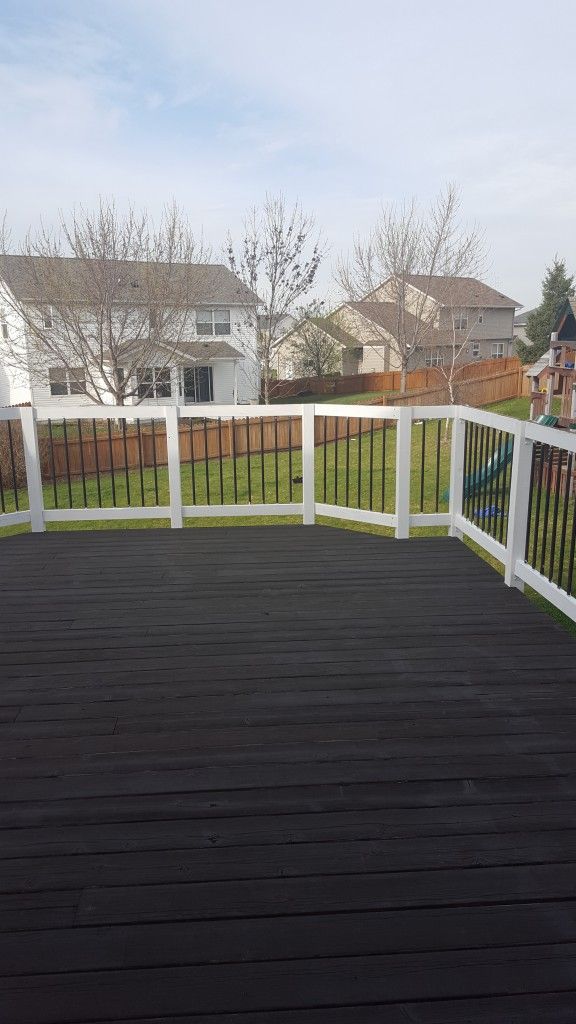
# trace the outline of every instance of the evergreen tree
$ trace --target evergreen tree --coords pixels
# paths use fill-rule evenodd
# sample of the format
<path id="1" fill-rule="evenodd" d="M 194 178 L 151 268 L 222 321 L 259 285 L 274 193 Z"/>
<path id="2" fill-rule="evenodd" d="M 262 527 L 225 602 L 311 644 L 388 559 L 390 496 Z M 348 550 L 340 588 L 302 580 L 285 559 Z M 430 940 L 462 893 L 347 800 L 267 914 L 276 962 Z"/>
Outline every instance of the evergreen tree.
<path id="1" fill-rule="evenodd" d="M 550 348 L 550 335 L 554 325 L 559 307 L 563 300 L 574 295 L 574 275 L 567 275 L 566 262 L 555 256 L 552 266 L 547 268 L 542 284 L 542 298 L 539 306 L 531 312 L 527 319 L 526 333 L 531 345 L 526 345 L 522 341 L 518 341 L 516 346 L 518 355 L 523 363 L 533 363 Z"/>

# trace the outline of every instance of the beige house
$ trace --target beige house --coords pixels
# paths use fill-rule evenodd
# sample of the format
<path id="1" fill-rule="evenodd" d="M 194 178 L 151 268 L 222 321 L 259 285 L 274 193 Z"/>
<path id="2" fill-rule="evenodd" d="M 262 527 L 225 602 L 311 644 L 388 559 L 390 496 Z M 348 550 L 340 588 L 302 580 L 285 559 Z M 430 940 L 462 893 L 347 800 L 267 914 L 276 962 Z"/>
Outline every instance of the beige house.
<path id="1" fill-rule="evenodd" d="M 409 369 L 443 365 L 452 361 L 453 350 L 458 351 L 458 362 L 471 362 L 514 355 L 514 314 L 520 303 L 474 278 L 411 276 L 401 282 L 402 302 L 409 335 L 413 332 L 419 339 L 419 346 L 410 361 Z M 362 300 L 345 302 L 326 317 L 313 320 L 340 349 L 340 372 L 347 374 L 397 370 L 400 365 L 395 339 L 399 334 L 399 284 L 391 278 Z M 277 370 L 279 378 L 293 378 L 299 376 L 296 355 L 302 324 L 296 324 L 283 338 L 277 354 Z"/>

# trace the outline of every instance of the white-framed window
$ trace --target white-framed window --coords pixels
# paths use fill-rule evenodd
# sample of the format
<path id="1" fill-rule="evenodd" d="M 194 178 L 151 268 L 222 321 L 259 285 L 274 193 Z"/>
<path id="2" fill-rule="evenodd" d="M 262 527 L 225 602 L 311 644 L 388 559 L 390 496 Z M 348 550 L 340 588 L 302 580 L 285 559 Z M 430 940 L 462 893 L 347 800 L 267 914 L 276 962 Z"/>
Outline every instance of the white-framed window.
<path id="1" fill-rule="evenodd" d="M 4 309 L 0 307 L 0 330 L 1 336 L 3 340 L 9 340 L 9 330 L 8 323 L 6 317 L 6 313 Z"/>
<path id="2" fill-rule="evenodd" d="M 483 324 L 484 320 L 484 315 L 481 313 L 479 313 L 477 319 L 478 324 Z"/>
<path id="3" fill-rule="evenodd" d="M 49 378 L 50 392 L 52 396 L 56 396 L 77 395 L 85 393 L 86 385 L 85 370 L 82 368 L 74 368 L 54 367 L 49 369 Z"/>
<path id="4" fill-rule="evenodd" d="M 492 343 L 491 350 L 491 354 L 492 358 L 504 358 L 504 342 L 496 342 Z"/>
<path id="5" fill-rule="evenodd" d="M 213 370 L 211 365 L 205 366 L 182 367 L 181 387 L 181 394 L 187 402 L 198 403 L 206 403 L 214 401 L 213 382 Z"/>
<path id="6" fill-rule="evenodd" d="M 444 358 L 441 348 L 431 349 L 426 351 L 425 356 L 425 363 L 426 367 L 443 366 L 444 364 Z"/>
<path id="7" fill-rule="evenodd" d="M 455 330 L 468 330 L 468 314 L 465 312 L 461 312 L 459 313 L 454 313 L 453 319 L 454 325 Z"/>
<path id="8" fill-rule="evenodd" d="M 54 325 L 53 311 L 52 306 L 45 306 L 42 311 L 42 324 L 44 329 L 52 329 Z"/>
<path id="9" fill-rule="evenodd" d="M 480 342 L 474 341 L 471 346 L 471 351 L 472 357 L 476 359 L 480 357 Z"/>
<path id="10" fill-rule="evenodd" d="M 196 330 L 198 335 L 209 336 L 230 335 L 231 331 L 230 309 L 200 309 L 196 311 Z"/>
<path id="11" fill-rule="evenodd" d="M 137 369 L 137 387 L 138 397 L 142 399 L 164 398 L 168 398 L 172 396 L 172 391 L 171 372 L 169 367 L 146 367 Z"/>

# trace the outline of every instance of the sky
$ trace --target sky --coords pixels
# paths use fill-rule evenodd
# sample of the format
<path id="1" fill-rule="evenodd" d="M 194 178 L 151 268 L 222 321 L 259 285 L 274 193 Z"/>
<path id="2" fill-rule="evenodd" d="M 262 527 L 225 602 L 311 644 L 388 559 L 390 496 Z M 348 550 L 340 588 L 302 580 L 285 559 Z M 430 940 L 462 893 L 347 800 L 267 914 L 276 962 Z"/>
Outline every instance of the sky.
<path id="1" fill-rule="evenodd" d="M 415 197 L 426 205 L 449 180 L 462 190 L 462 219 L 484 231 L 489 257 L 485 279 L 527 307 L 537 303 L 544 269 L 557 254 L 576 270 L 576 133 L 575 128 L 576 66 L 570 58 L 576 25 L 576 6 L 571 2 L 428 0 L 293 0 L 286 4 L 256 0 L 0 0 L 0 212 L 5 209 L 15 248 L 29 226 L 56 223 L 59 210 L 69 211 L 75 203 L 93 207 L 99 195 L 114 196 L 122 207 L 131 203 L 157 214 L 165 203 L 175 198 L 219 256 L 228 230 L 238 235 L 245 211 L 269 193 L 281 193 L 313 215 L 330 251 L 319 282 L 322 294 L 333 296 L 332 265 L 373 225 L 383 205 Z"/>

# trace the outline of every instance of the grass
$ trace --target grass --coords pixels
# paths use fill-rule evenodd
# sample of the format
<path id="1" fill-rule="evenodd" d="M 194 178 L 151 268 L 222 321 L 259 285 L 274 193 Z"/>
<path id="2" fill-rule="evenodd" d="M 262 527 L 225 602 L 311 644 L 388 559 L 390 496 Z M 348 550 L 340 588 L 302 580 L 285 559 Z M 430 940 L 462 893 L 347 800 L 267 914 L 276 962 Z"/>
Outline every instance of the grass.
<path id="1" fill-rule="evenodd" d="M 346 395 L 340 395 L 332 394 L 320 395 L 310 394 L 298 396 L 291 396 L 277 399 L 273 399 L 271 404 L 320 404 L 325 403 L 332 404 L 367 404 L 374 400 L 381 399 L 384 395 L 389 396 L 396 394 L 396 391 L 366 391 L 364 392 Z"/>
<path id="2" fill-rule="evenodd" d="M 388 426 L 384 431 L 377 421 L 373 431 L 352 439 L 326 444 L 326 461 L 322 444 L 316 450 L 316 501 L 393 513 L 395 503 L 395 426 Z M 189 464 L 181 467 L 183 504 L 248 504 L 250 495 L 253 502 L 302 502 L 301 451 L 294 451 L 291 460 L 287 452 L 239 457 L 235 461 L 224 458 L 221 473 L 218 461 L 196 464 L 193 475 Z M 418 422 L 413 423 L 410 496 L 411 512 L 446 511 L 450 464 L 450 424 L 432 420 L 424 426 Z M 110 473 L 101 475 L 100 499 L 102 505 L 169 505 L 167 469 L 160 466 L 157 471 L 145 468 L 142 479 L 137 471 L 116 470 L 113 481 Z M 97 481 L 91 476 L 83 486 L 82 480 L 58 481 L 55 493 L 51 483 L 44 486 L 45 508 L 98 507 L 99 501 Z M 186 521 L 186 525 L 195 528 L 224 526 L 277 525 L 300 522 L 299 517 L 248 516 L 197 518 Z M 150 520 L 146 519 L 48 524 L 48 530 L 133 529 L 170 525 L 167 519 Z M 393 532 L 388 528 L 330 518 L 319 518 L 322 524 L 389 537 Z M 490 411 L 526 419 L 529 414 L 529 398 L 519 398 L 489 406 Z M 531 592 L 529 596 L 540 607 L 576 635 L 576 625 L 538 595 Z M 465 542 L 498 571 L 502 573 L 502 566 L 475 543 Z M 446 535 L 445 527 L 426 527 L 413 530 L 417 536 Z M 29 531 L 27 525 L 2 528 L 0 535 L 6 536 Z M 567 511 L 567 531 L 570 536 L 574 502 Z M 20 508 L 28 507 L 26 491 L 18 493 Z M 6 494 L 6 511 L 15 511 L 13 496 Z M 500 495 L 499 504 L 505 506 L 508 492 Z M 365 400 L 370 393 L 346 397 Z M 559 499 L 558 515 L 562 520 L 563 502 Z M 535 513 L 532 509 L 531 537 L 534 531 Z M 542 544 L 543 529 L 541 524 L 537 543 Z M 558 572 L 558 548 L 554 568 Z M 334 401 L 334 396 L 324 396 L 326 401 Z M 371 486 L 369 470 L 372 463 Z"/>

